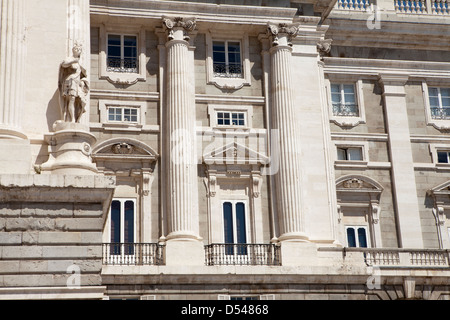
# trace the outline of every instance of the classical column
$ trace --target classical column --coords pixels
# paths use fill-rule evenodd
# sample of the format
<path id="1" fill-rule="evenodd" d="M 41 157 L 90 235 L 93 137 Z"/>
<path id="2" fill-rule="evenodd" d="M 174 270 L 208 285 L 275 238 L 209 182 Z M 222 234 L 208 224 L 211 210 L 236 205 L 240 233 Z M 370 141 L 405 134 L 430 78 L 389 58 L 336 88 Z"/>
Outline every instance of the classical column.
<path id="1" fill-rule="evenodd" d="M 167 142 L 169 158 L 167 162 L 168 196 L 168 234 L 166 239 L 190 239 L 199 240 L 199 231 L 198 210 L 196 210 L 197 192 L 197 166 L 195 154 L 195 95 L 194 78 L 190 68 L 194 63 L 190 50 L 189 38 L 187 34 L 195 29 L 196 25 L 195 20 L 185 20 L 181 18 L 164 19 L 164 25 L 168 32 L 168 40 L 166 44 L 167 55 L 166 90 L 166 102 L 168 135 Z"/>
<path id="2" fill-rule="evenodd" d="M 272 145 L 278 146 L 278 150 L 271 150 L 272 161 L 278 160 L 278 171 L 275 177 L 275 187 L 277 195 L 276 203 L 279 220 L 280 235 L 279 240 L 307 240 L 302 215 L 300 152 L 294 112 L 294 89 L 291 72 L 292 49 L 290 39 L 297 34 L 297 27 L 293 25 L 269 25 L 268 30 L 273 45 L 270 50 L 271 60 L 272 126 Z"/>
<path id="3" fill-rule="evenodd" d="M 71 54 L 72 50 L 75 45 L 80 45 L 84 48 L 83 53 L 80 59 L 80 63 L 86 68 L 88 77 L 87 80 L 90 81 L 89 74 L 90 76 L 90 62 L 91 58 L 90 51 L 90 0 L 68 0 L 68 12 L 67 35 L 67 57 Z M 86 98 L 86 111 L 82 116 L 79 123 L 89 126 L 89 116 L 90 98 L 88 94 Z"/>
<path id="4" fill-rule="evenodd" d="M 26 137 L 22 132 L 21 124 L 24 90 L 24 60 L 25 56 L 24 33 L 24 0 L 0 0 L 0 80 L 0 137 L 26 139 Z"/>
<path id="5" fill-rule="evenodd" d="M 380 74 L 380 82 L 382 86 L 389 143 L 389 150 L 392 167 L 392 188 L 394 195 L 399 237 L 399 246 L 405 248 L 423 248 L 422 232 L 418 200 L 415 179 L 414 165 L 410 140 L 411 139 L 409 127 L 405 87 L 408 77 L 403 75 L 387 74 Z"/>

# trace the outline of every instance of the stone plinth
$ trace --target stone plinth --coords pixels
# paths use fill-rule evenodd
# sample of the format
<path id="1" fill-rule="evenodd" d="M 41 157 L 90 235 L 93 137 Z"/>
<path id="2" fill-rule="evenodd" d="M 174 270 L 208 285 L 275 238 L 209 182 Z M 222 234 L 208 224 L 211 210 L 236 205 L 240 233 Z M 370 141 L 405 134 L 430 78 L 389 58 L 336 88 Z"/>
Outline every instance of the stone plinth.
<path id="1" fill-rule="evenodd" d="M 91 134 L 85 125 L 77 123 L 70 123 L 59 121 L 54 124 L 54 133 L 47 135 L 46 139 L 49 144 L 49 160 L 41 166 L 42 173 L 91 175 L 98 173 L 96 166 L 93 163 L 91 157 L 91 147 L 96 141 L 95 136 Z"/>
<path id="2" fill-rule="evenodd" d="M 205 252 L 204 247 L 202 242 L 194 240 L 180 240 L 174 239 L 166 242 L 165 245 L 165 264 L 168 266 L 203 266 L 205 263 Z"/>
<path id="3" fill-rule="evenodd" d="M 42 175 L 9 175 L 5 174 L 0 177 L 0 299 L 102 299 L 105 289 L 101 280 L 102 260 L 102 233 L 115 186 L 115 179 L 110 177 L 96 176 Z"/>

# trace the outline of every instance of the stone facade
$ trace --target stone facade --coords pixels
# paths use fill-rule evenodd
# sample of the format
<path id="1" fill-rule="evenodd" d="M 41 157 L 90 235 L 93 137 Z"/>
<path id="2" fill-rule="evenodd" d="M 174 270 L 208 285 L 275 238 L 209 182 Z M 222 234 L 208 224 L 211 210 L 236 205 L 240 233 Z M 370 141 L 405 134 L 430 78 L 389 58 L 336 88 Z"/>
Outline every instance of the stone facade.
<path id="1" fill-rule="evenodd" d="M 25 5 L 25 0 L 1 0 L 0 101 L 0 144 L 5 151 L 0 157 L 0 299 L 144 299 L 149 300 L 250 298 L 283 300 L 288 299 L 450 299 L 450 137 L 450 38 L 444 31 L 450 22 L 450 3 L 430 0 L 420 7 L 391 0 L 378 1 L 376 5 L 363 1 L 231 1 L 224 6 L 212 1 L 187 1 L 45 0 Z M 79 116 L 67 117 L 63 112 L 73 105 Z M 63 66 L 70 66 L 74 72 L 64 78 Z"/>

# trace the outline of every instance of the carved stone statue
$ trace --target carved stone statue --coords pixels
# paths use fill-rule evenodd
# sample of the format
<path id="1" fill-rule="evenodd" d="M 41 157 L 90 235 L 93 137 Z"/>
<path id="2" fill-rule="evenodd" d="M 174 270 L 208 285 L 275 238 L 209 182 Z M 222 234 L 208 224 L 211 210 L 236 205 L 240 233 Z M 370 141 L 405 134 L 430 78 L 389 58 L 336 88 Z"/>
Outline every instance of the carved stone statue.
<path id="1" fill-rule="evenodd" d="M 88 82 L 86 69 L 80 64 L 80 58 L 82 51 L 82 46 L 76 43 L 72 50 L 73 55 L 64 60 L 60 65 L 58 87 L 60 94 L 60 105 L 62 113 L 62 121 L 67 122 L 79 123 L 82 115 L 86 110 L 87 99 L 89 92 L 89 82 Z"/>

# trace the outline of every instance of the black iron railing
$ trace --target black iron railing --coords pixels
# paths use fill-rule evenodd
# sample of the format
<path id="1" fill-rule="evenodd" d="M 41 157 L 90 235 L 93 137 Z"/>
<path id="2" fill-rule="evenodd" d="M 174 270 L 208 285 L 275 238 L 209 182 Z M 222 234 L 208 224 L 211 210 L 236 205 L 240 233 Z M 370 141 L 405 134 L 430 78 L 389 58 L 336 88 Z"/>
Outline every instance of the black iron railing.
<path id="1" fill-rule="evenodd" d="M 110 72 L 131 73 L 137 73 L 138 71 L 138 60 L 135 58 L 122 59 L 118 58 L 107 58 L 107 71 Z"/>
<path id="2" fill-rule="evenodd" d="M 450 107 L 438 108 L 440 107 L 431 107 L 431 115 L 433 119 L 444 120 L 449 120 L 450 118 Z"/>
<path id="3" fill-rule="evenodd" d="M 249 265 L 253 266 L 258 265 L 273 266 L 277 266 L 281 265 L 280 258 L 280 247 L 274 244 L 212 244 L 205 246 L 206 265 L 210 266 L 217 265 Z"/>
<path id="4" fill-rule="evenodd" d="M 164 246 L 156 243 L 103 243 L 103 265 L 162 265 L 164 264 Z"/>

